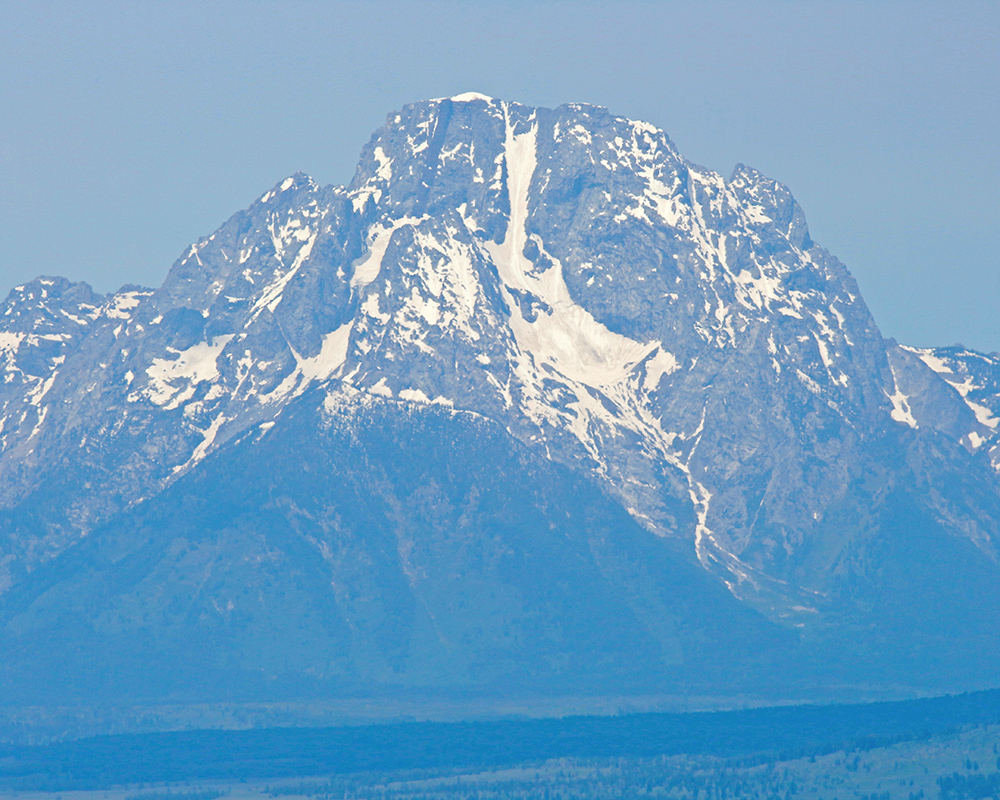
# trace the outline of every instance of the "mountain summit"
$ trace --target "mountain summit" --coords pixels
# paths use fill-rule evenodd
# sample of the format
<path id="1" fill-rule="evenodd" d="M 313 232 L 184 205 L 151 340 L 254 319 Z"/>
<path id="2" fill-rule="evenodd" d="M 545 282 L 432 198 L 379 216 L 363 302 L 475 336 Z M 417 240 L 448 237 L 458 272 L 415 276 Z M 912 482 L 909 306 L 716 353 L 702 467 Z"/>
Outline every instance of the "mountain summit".
<path id="1" fill-rule="evenodd" d="M 349 187 L 321 187 L 303 173 L 287 178 L 183 254 L 158 290 L 129 287 L 107 298 L 63 279 L 42 278 L 13 290 L 0 313 L 0 631 L 0 681 L 17 703 L 67 696 L 146 699 L 408 694 L 740 692 L 867 686 L 887 693 L 1000 683 L 998 578 L 1000 357 L 954 348 L 921 351 L 884 340 L 846 267 L 811 239 L 802 210 L 785 187 L 740 164 L 728 179 L 685 160 L 662 130 L 582 103 L 538 110 L 472 93 L 407 106 L 373 134 Z"/>

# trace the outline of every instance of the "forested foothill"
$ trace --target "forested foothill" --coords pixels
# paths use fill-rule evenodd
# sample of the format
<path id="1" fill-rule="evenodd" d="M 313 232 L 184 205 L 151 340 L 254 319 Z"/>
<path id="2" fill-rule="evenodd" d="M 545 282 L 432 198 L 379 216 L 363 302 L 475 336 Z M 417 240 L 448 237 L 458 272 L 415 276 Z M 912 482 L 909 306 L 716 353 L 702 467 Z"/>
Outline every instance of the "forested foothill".
<path id="1" fill-rule="evenodd" d="M 204 800 L 212 793 L 253 792 L 272 796 L 377 797 L 518 797 L 522 796 L 573 797 L 659 796 L 668 797 L 789 797 L 826 787 L 826 793 L 801 796 L 858 797 L 854 787 L 878 784 L 877 797 L 939 796 L 950 798 L 993 796 L 1000 781 L 1000 690 L 945 697 L 859 705 L 791 706 L 719 712 L 626 714 L 618 716 L 386 724 L 331 728 L 284 728 L 183 731 L 95 737 L 30 746 L 9 744 L 0 748 L 0 789 L 6 793 L 128 790 L 146 800 L 160 800 L 164 796 Z"/>

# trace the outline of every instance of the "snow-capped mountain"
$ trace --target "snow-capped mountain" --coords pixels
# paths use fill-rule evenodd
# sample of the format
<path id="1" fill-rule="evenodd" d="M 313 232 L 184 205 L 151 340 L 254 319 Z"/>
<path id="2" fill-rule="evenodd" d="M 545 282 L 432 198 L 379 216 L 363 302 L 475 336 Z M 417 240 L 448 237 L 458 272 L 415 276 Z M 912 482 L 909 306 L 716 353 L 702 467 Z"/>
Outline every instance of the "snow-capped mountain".
<path id="1" fill-rule="evenodd" d="M 159 290 L 128 287 L 108 298 L 61 279 L 42 278 L 13 290 L 0 313 L 0 504 L 0 591 L 11 687 L 37 668 L 71 670 L 43 645 L 71 616 L 80 651 L 119 678 L 154 652 L 171 664 L 186 641 L 201 641 L 200 675 L 226 664 L 270 681 L 308 680 L 361 693 L 378 686 L 464 687 L 517 678 L 526 687 L 669 686 L 701 676 L 732 683 L 751 660 L 779 687 L 822 673 L 822 680 L 922 686 L 975 684 L 1000 649 L 997 571 L 1000 359 L 957 348 L 919 350 L 884 341 L 845 266 L 811 240 L 802 211 L 785 187 L 740 164 L 728 178 L 685 161 L 662 130 L 583 104 L 543 110 L 471 94 L 414 104 L 391 116 L 365 147 L 350 187 L 321 187 L 301 173 L 286 179 L 184 253 Z M 899 659 L 934 650 L 933 667 Z M 128 656 L 108 656 L 110 640 Z"/>

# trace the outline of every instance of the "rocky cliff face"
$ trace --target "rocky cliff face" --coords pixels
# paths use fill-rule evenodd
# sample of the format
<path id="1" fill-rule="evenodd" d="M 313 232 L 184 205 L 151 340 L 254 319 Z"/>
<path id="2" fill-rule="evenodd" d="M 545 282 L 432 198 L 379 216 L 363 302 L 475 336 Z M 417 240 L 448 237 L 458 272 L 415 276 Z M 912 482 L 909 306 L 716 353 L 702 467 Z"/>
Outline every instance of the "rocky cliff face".
<path id="1" fill-rule="evenodd" d="M 304 175 L 289 177 L 184 254 L 159 290 L 128 289 L 106 298 L 60 279 L 40 279 L 12 292 L 0 317 L 2 411 L 0 585 L 7 642 L 21 653 L 8 682 L 15 687 L 44 658 L 46 636 L 58 636 L 65 602 L 94 605 L 73 622 L 83 652 L 96 653 L 116 636 L 145 674 L 176 657 L 189 630 L 202 630 L 206 663 L 237 666 L 245 676 L 364 692 L 375 686 L 494 686 L 515 674 L 520 685 L 593 690 L 607 680 L 662 689 L 702 675 L 729 685 L 750 661 L 782 686 L 812 680 L 958 686 L 976 682 L 998 652 L 996 426 L 998 360 L 958 348 L 920 351 L 884 341 L 845 266 L 811 240 L 802 211 L 785 187 L 740 164 L 728 179 L 686 161 L 662 131 L 588 105 L 542 109 L 468 95 L 415 104 L 390 117 L 365 148 L 351 186 L 322 188 Z M 317 643 L 312 656 L 275 666 L 253 642 L 290 653 L 296 635 Z M 289 576 L 309 573 L 297 602 L 289 599 Z M 915 668 L 912 657 L 933 652 L 933 667 Z M 102 674 L 129 674 L 113 657 Z M 558 599 L 542 589 L 558 574 Z"/>

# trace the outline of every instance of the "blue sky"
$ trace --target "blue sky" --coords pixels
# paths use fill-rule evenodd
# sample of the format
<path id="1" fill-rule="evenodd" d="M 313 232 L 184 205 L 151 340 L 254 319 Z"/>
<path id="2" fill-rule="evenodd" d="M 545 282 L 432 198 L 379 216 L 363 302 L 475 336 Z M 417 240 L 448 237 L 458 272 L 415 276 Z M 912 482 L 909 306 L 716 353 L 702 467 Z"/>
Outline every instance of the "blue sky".
<path id="1" fill-rule="evenodd" d="M 884 334 L 915 345 L 962 343 L 985 350 L 1000 349 L 1000 3 L 840 2 L 464 2 L 436 0 L 405 2 L 31 2 L 0 0 L 0 293 L 37 274 L 58 274 L 110 291 L 127 282 L 158 285 L 179 253 L 287 175 L 302 169 L 324 184 L 349 182 L 361 146 L 390 111 L 412 101 L 474 90 L 536 106 L 588 101 L 664 128 L 687 158 L 728 175 L 735 163 L 744 162 L 787 184 L 806 211 L 814 238 L 849 265 Z"/>

